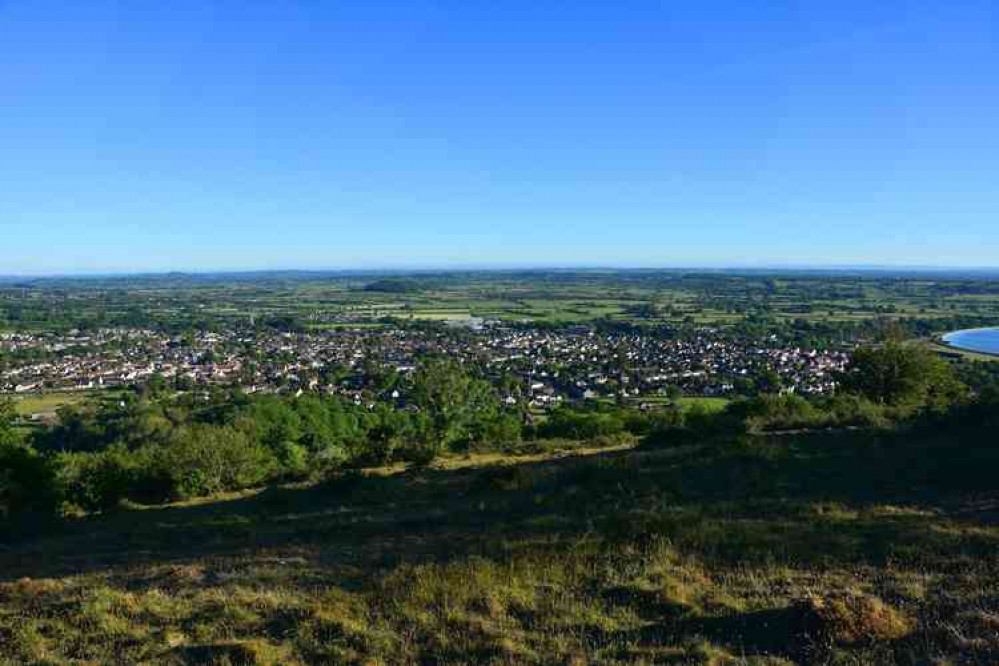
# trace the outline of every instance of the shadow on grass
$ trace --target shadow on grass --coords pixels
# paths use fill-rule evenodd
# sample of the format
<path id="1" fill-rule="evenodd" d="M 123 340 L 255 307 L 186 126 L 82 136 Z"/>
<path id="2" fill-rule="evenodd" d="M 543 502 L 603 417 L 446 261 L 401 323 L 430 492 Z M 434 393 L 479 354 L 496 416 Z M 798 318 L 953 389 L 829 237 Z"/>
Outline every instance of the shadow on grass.
<path id="1" fill-rule="evenodd" d="M 170 655 L 181 663 L 271 663 L 257 652 L 292 648 L 312 662 L 345 663 L 342 650 L 412 656 L 414 663 L 509 661 L 515 663 L 540 645 L 556 655 L 564 638 L 620 659 L 688 660 L 700 640 L 743 656 L 776 655 L 809 663 L 825 660 L 821 641 L 810 641 L 792 602 L 815 580 L 828 592 L 864 577 L 878 597 L 893 603 L 895 570 L 918 572 L 921 580 L 966 580 L 975 602 L 987 610 L 992 599 L 979 583 L 993 578 L 999 531 L 949 508 L 961 504 L 920 451 L 901 451 L 866 434 L 854 437 L 813 435 L 682 449 L 640 450 L 482 468 L 413 470 L 391 476 L 349 474 L 312 487 L 277 487 L 225 501 L 121 511 L 69 522 L 56 532 L 0 548 L 0 582 L 95 574 L 88 582 L 24 580 L 4 591 L 23 611 L 82 619 L 68 634 L 106 646 L 109 655 L 123 647 L 117 634 L 91 636 L 93 620 L 130 622 L 148 612 L 151 627 L 170 625 L 193 642 L 172 647 Z M 960 611 L 937 604 L 937 628 Z M 907 649 L 883 640 L 875 650 Z M 927 630 L 917 640 L 946 642 Z M 984 492 L 975 507 L 996 505 Z M 399 643 L 399 632 L 411 632 L 412 643 Z M 921 598 L 900 590 L 898 600 Z"/>
<path id="2" fill-rule="evenodd" d="M 799 615 L 791 608 L 778 608 L 717 617 L 692 617 L 682 615 L 682 609 L 674 609 L 674 613 L 681 612 L 675 617 L 668 615 L 659 621 L 637 630 L 618 632 L 607 638 L 607 642 L 629 645 L 674 645 L 685 639 L 695 636 L 735 648 L 738 653 L 748 656 L 758 656 L 773 655 L 800 658 L 806 656 L 813 648 L 804 642 L 789 642 L 789 637 L 802 636 L 802 627 Z"/>
<path id="3" fill-rule="evenodd" d="M 280 565 L 291 561 L 336 571 L 341 582 L 364 575 L 355 571 L 389 568 L 403 562 L 437 561 L 465 555 L 494 556 L 497 542 L 515 540 L 565 544 L 595 530 L 607 539 L 634 540 L 661 534 L 709 561 L 883 564 L 893 558 L 979 556 L 998 546 L 991 532 L 963 537 L 920 507 L 942 498 L 926 465 L 902 474 L 906 462 L 873 434 L 767 439 L 682 451 L 607 452 L 588 458 L 569 458 L 494 468 L 446 470 L 418 469 L 388 477 L 351 475 L 309 488 L 269 488 L 248 497 L 211 503 L 122 511 L 69 522 L 52 534 L 12 544 L 0 552 L 0 581 L 57 576 L 209 561 L 224 566 L 239 561 Z M 855 509 L 877 502 L 898 502 L 911 508 L 885 514 L 856 513 Z M 816 511 L 815 503 L 834 503 L 830 512 Z"/>

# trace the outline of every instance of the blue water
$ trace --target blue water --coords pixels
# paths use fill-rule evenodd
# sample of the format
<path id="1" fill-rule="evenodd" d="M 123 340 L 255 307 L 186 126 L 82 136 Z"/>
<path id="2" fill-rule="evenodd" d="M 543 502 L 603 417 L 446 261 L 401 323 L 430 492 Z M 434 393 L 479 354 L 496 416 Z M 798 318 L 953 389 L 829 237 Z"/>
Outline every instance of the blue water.
<path id="1" fill-rule="evenodd" d="M 944 341 L 953 346 L 968 350 L 994 354 L 999 354 L 999 328 L 985 328 L 957 331 L 943 336 Z"/>

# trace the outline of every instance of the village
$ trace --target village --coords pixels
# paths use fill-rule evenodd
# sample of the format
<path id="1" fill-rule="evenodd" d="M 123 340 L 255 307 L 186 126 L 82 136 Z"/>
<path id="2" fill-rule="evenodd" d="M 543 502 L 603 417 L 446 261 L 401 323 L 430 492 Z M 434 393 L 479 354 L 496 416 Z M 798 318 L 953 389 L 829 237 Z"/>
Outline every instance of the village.
<path id="1" fill-rule="evenodd" d="M 405 382 L 398 381 L 416 369 L 421 358 L 442 354 L 475 366 L 492 381 L 509 405 L 522 402 L 539 409 L 587 399 L 653 399 L 670 395 L 719 396 L 746 394 L 761 390 L 823 395 L 835 389 L 835 374 L 844 368 L 850 355 L 847 350 L 822 351 L 781 346 L 775 338 L 751 341 L 730 338 L 721 328 L 704 327 L 685 337 L 655 333 L 607 333 L 580 326 L 557 330 L 476 322 L 473 326 L 449 325 L 335 330 L 299 333 L 260 329 L 170 335 L 152 330 L 120 328 L 62 334 L 0 333 L 0 392 L 12 394 L 87 391 L 164 382 L 179 391 L 208 387 L 239 387 L 247 393 L 296 393 L 314 391 L 347 396 L 358 403 L 380 397 L 405 402 Z"/>

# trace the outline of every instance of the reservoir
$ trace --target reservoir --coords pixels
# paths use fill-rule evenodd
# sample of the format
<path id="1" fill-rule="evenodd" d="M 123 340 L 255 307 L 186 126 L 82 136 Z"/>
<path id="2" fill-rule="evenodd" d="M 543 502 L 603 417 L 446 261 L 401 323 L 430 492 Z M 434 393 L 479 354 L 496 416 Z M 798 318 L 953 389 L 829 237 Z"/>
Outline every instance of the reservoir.
<path id="1" fill-rule="evenodd" d="M 981 328 L 956 331 L 943 336 L 943 341 L 954 347 L 983 353 L 999 355 L 999 328 Z"/>

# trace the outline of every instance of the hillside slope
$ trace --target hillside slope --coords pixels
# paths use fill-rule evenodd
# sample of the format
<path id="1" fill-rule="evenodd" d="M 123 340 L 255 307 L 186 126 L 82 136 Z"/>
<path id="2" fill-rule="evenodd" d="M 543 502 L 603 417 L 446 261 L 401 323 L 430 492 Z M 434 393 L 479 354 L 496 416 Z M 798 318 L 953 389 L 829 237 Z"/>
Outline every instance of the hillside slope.
<path id="1" fill-rule="evenodd" d="M 961 493 L 947 491 L 943 468 L 926 455 L 874 434 L 791 436 L 678 449 L 611 451 L 576 457 L 469 461 L 440 468 L 346 475 L 316 486 L 273 488 L 202 503 L 126 510 L 73 522 L 54 534 L 0 546 L 0 656 L 5 663 L 324 663 L 391 664 L 568 663 L 994 663 L 999 657 L 999 498 L 968 481 Z"/>

